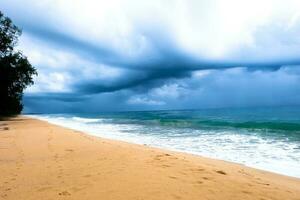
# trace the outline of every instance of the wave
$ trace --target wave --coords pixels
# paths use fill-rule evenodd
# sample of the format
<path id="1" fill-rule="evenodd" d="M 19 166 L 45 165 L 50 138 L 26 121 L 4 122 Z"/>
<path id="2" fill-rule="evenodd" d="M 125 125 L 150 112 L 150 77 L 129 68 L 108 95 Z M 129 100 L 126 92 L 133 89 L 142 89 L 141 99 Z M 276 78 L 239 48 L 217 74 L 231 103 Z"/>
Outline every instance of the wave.
<path id="1" fill-rule="evenodd" d="M 102 119 L 89 118 L 77 117 L 73 117 L 71 118 L 75 121 L 86 123 L 92 123 L 101 122 L 104 120 Z"/>
<path id="2" fill-rule="evenodd" d="M 159 120 L 160 124 L 160 125 L 167 126 L 180 127 L 201 128 L 213 127 L 220 128 L 224 128 L 228 127 L 235 128 L 241 128 L 253 130 L 262 130 L 260 129 L 268 130 L 272 130 L 293 131 L 300 131 L 300 124 L 298 123 L 284 122 L 266 122 L 268 121 L 262 122 L 253 121 L 239 122 L 221 121 L 211 120 Z"/>
<path id="3" fill-rule="evenodd" d="M 139 119 L 107 119 L 106 121 L 117 124 L 135 124 L 148 125 L 161 126 L 173 128 L 184 128 L 205 129 L 203 130 L 212 129 L 224 129 L 231 128 L 244 129 L 256 131 L 257 130 L 264 131 L 268 130 L 269 131 L 283 131 L 296 132 L 300 132 L 300 123 L 293 122 L 275 121 L 229 121 L 221 120 L 201 119 L 203 120 L 195 119 Z"/>

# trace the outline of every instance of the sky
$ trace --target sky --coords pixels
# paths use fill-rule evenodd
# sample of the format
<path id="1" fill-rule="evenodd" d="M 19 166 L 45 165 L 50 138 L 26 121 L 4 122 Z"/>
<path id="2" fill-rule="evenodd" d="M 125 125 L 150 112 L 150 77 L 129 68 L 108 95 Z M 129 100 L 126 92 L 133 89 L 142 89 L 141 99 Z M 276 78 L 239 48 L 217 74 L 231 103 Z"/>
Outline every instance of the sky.
<path id="1" fill-rule="evenodd" d="M 22 51 L 37 70 L 39 75 L 34 78 L 36 84 L 26 89 L 23 100 L 25 113 L 99 112 L 104 111 L 186 109 L 231 107 L 300 105 L 300 0 L 294 0 L 155 0 L 149 1 L 127 0 L 42 0 L 0 0 L 0 10 L 23 30 L 18 49 Z"/>

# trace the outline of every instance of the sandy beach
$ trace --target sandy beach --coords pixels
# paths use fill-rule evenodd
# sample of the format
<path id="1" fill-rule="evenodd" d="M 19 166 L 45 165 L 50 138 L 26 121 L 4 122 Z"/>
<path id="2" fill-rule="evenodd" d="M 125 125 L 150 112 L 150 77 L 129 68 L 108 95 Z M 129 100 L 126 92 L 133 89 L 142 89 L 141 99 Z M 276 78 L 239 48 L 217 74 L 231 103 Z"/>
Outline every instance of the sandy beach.
<path id="1" fill-rule="evenodd" d="M 0 121 L 0 199 L 25 200 L 81 199 L 126 200 L 158 200 L 181 199 L 191 200 L 207 199 L 238 200 L 250 199 L 265 200 L 272 199 L 285 200 L 300 199 L 300 179 L 289 177 L 250 168 L 237 164 L 181 153 L 167 151 L 145 146 L 110 140 L 95 137 L 76 131 L 57 126 L 38 120 L 21 116 L 4 121 Z"/>

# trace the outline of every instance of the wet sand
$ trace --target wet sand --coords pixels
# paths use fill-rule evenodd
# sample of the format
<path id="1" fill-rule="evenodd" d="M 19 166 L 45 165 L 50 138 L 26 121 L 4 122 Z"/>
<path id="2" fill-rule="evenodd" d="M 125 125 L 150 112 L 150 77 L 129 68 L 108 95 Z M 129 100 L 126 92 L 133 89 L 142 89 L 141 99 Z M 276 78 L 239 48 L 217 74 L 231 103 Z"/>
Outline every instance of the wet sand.
<path id="1" fill-rule="evenodd" d="M 235 199 L 242 200 L 248 199 L 267 200 L 272 199 L 285 200 L 300 199 L 300 179 L 280 175 L 250 168 L 236 164 L 187 154 L 168 151 L 145 146 L 94 137 L 80 132 L 49 124 L 49 123 L 21 116 L 0 122 L 0 199 L 23 200 L 40 200 L 73 199 L 84 200 L 88 199 L 119 200 L 161 200 L 180 199 L 193 200 L 208 199 L 231 200 Z"/>

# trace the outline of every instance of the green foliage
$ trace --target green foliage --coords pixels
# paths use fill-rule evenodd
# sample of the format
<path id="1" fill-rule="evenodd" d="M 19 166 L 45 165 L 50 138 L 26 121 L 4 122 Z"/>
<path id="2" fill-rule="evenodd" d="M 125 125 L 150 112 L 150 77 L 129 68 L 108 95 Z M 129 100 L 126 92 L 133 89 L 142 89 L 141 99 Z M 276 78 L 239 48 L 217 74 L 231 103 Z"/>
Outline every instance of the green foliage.
<path id="1" fill-rule="evenodd" d="M 36 70 L 29 62 L 26 56 L 23 55 L 21 51 L 16 51 L 15 48 L 18 42 L 18 39 L 21 35 L 21 30 L 16 26 L 12 22 L 9 18 L 4 16 L 0 10 L 0 115 L 19 114 L 22 110 L 23 106 L 21 102 L 22 100 L 23 90 L 28 86 L 33 84 L 32 76 L 37 74 Z"/>

